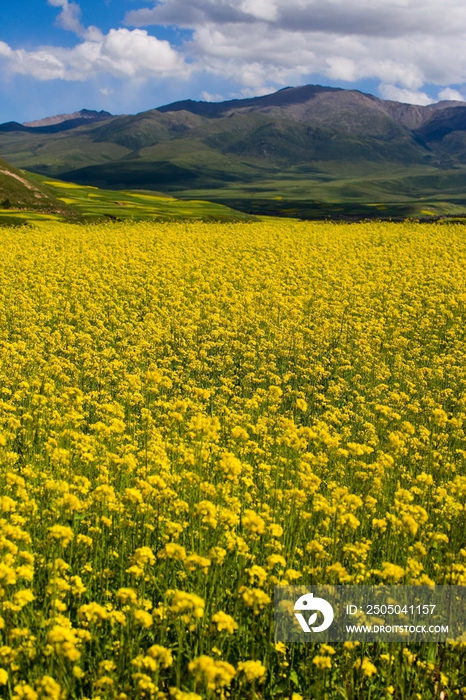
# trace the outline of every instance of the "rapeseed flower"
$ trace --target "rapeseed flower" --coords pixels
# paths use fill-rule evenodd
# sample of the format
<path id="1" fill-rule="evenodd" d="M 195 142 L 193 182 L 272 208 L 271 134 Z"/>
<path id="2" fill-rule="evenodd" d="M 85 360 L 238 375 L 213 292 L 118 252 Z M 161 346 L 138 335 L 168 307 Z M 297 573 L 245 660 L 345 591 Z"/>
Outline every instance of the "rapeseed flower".
<path id="1" fill-rule="evenodd" d="M 238 628 L 238 625 L 232 617 L 226 613 L 219 611 L 212 616 L 212 621 L 215 625 L 218 632 L 225 631 L 232 635 Z"/>
<path id="2" fill-rule="evenodd" d="M 452 697 L 464 695 L 465 656 L 462 645 L 412 650 L 386 661 L 384 644 L 369 658 L 357 659 L 358 643 L 346 643 L 341 656 L 328 646 L 288 649 L 272 642 L 273 595 L 276 584 L 465 584 L 464 501 L 466 494 L 466 380 L 464 338 L 466 242 L 462 223 L 344 224 L 280 221 L 244 225 L 156 222 L 99 225 L 37 224 L 24 230 L 0 229 L 0 683 L 11 698 L 91 697 L 106 699 L 200 700 L 204 696 L 241 700 L 249 682 L 262 697 L 336 697 L 341 687 L 358 696 L 392 694 L 430 697 L 440 682 Z"/>
<path id="3" fill-rule="evenodd" d="M 238 673 L 242 673 L 245 677 L 248 682 L 263 681 L 266 673 L 266 667 L 259 661 L 249 660 L 244 662 L 240 662 L 238 665 Z"/>
<path id="4" fill-rule="evenodd" d="M 189 671 L 198 679 L 202 679 L 209 690 L 216 690 L 229 686 L 236 673 L 235 668 L 230 664 L 224 661 L 215 660 L 207 655 L 202 655 L 189 663 Z"/>

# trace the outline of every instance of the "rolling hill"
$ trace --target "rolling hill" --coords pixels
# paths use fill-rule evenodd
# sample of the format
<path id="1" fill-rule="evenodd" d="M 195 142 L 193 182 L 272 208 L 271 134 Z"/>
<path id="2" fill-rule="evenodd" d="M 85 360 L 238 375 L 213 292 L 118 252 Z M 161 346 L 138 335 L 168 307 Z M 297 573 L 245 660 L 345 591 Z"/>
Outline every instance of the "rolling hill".
<path id="1" fill-rule="evenodd" d="M 0 209 L 7 210 L 11 209 L 19 211 L 36 211 L 56 213 L 70 214 L 65 203 L 61 201 L 43 186 L 39 181 L 20 170 L 11 166 L 0 158 Z"/>
<path id="2" fill-rule="evenodd" d="M 40 175 L 19 170 L 0 159 L 0 226 L 9 225 L 20 225 L 48 221 L 101 221 L 106 220 L 125 221 L 145 220 L 224 221 L 252 221 L 254 217 L 221 204 L 200 200 L 179 200 L 171 196 L 153 192 L 123 191 L 107 190 L 56 180 L 52 180 Z"/>
<path id="3" fill-rule="evenodd" d="M 75 123 L 77 116 L 57 122 L 24 125 L 0 124 L 0 154 L 15 165 L 49 177 L 106 188 L 156 190 L 182 197 L 208 199 L 251 212 L 312 217 L 339 216 L 410 215 L 426 210 L 436 213 L 458 213 L 466 211 L 466 102 L 442 102 L 424 107 L 383 100 L 358 91 L 310 85 L 286 89 L 261 97 L 217 103 L 182 101 L 138 114 L 113 117 L 107 114 L 89 123 Z"/>

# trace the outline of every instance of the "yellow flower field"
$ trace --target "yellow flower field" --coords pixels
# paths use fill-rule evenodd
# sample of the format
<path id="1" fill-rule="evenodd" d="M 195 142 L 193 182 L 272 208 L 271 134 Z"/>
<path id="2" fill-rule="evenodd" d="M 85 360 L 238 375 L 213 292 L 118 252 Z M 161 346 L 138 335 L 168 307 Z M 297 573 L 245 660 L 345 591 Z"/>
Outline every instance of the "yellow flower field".
<path id="1" fill-rule="evenodd" d="M 285 222 L 244 224 L 120 224 L 0 229 L 0 697 L 9 699 L 196 700 L 203 698 L 318 700 L 466 698 L 466 647 L 461 645 L 274 645 L 272 598 L 276 583 L 420 583 L 466 584 L 466 344 L 466 228 L 460 224 L 342 224 Z"/>

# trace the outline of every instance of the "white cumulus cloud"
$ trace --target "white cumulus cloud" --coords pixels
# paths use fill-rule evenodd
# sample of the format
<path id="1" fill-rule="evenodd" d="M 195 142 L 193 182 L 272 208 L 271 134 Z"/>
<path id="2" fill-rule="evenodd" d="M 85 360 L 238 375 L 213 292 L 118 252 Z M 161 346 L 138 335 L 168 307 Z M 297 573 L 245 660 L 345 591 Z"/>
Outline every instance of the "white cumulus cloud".
<path id="1" fill-rule="evenodd" d="M 81 22 L 81 8 L 77 3 L 66 0 L 47 0 L 50 5 L 61 9 L 56 21 L 57 25 L 78 35 L 81 41 L 71 48 L 51 46 L 41 47 L 37 50 L 12 49 L 8 44 L 0 41 L 0 60 L 4 67 L 6 73 L 27 75 L 42 81 L 61 79 L 72 81 L 83 81 L 101 74 L 109 74 L 116 77 L 142 80 L 152 77 L 161 77 L 174 76 L 185 78 L 189 76 L 191 69 L 186 63 L 184 56 L 173 48 L 168 41 L 158 39 L 150 34 L 144 29 L 131 29 L 126 28 L 111 29 L 105 36 L 96 26 L 85 27 Z"/>
<path id="2" fill-rule="evenodd" d="M 258 93 L 267 85 L 293 84 L 317 74 L 336 81 L 354 82 L 366 78 L 380 79 L 388 96 L 399 90 L 400 99 L 413 99 L 421 104 L 431 100 L 421 88 L 428 82 L 441 86 L 466 84 L 466 5 L 463 0 L 446 0 L 441 4 L 436 0 L 297 0 L 189 0 L 159 0 L 152 6 L 141 7 L 126 14 L 127 26 L 172 25 L 192 30 L 192 40 L 186 44 L 186 50 L 200 68 L 239 82 L 245 88 L 251 88 L 250 72 L 262 78 L 256 85 Z"/>
<path id="3" fill-rule="evenodd" d="M 82 41 L 72 48 L 52 47 L 43 47 L 39 50 L 29 52 L 22 49 L 14 50 L 5 43 L 0 42 L 0 57 L 6 64 L 6 68 L 10 73 L 28 75 L 40 80 L 60 79 L 82 81 L 99 74 L 109 74 L 121 78 L 146 79 L 150 77 L 178 76 L 188 77 L 190 69 L 180 54 L 172 48 L 168 41 L 158 39 L 148 34 L 146 30 L 121 28 L 112 30 L 107 34 Z"/>
<path id="4" fill-rule="evenodd" d="M 251 15 L 255 18 L 260 20 L 273 21 L 278 18 L 278 9 L 274 3 L 269 0 L 242 0 L 240 6 L 240 10 L 246 14 Z"/>
<path id="5" fill-rule="evenodd" d="M 299 32 L 308 31 L 323 31 L 331 33 L 391 37 L 431 33 L 444 34 L 460 33 L 466 19 L 466 8 L 462 0 L 444 0 L 443 4 L 430 0 L 347 0 L 190 0 L 189 5 L 183 0 L 160 0 L 151 8 L 143 8 L 127 13 L 127 22 L 135 26 L 147 24 L 173 24 L 178 26 L 191 27 L 209 23 L 219 24 L 250 23 L 256 19 L 269 22 L 280 28 Z"/>
<path id="6" fill-rule="evenodd" d="M 447 87 L 439 91 L 438 96 L 439 100 L 458 101 L 465 101 L 465 98 L 458 90 Z"/>
<path id="7" fill-rule="evenodd" d="M 133 0 L 140 4 L 125 16 L 125 27 L 114 28 L 104 35 L 99 28 L 83 26 L 80 5 L 72 0 L 37 0 L 47 2 L 58 10 L 56 24 L 80 37 L 73 48 L 47 46 L 32 50 L 14 49 L 0 41 L 0 61 L 6 73 L 20 73 L 42 79 L 84 80 L 100 74 L 141 80 L 156 76 L 185 78 L 197 73 L 205 82 L 206 93 L 224 91 L 230 93 L 233 88 L 237 95 L 260 95 L 286 85 L 328 81 L 352 84 L 369 78 L 380 81 L 380 94 L 385 98 L 425 104 L 431 102 L 432 85 L 438 86 L 438 99 L 460 100 L 466 92 L 466 4 L 459 0 L 385 0 L 188 0 Z M 190 31 L 190 38 L 177 48 L 152 35 L 145 28 L 153 25 L 178 27 Z"/>
<path id="8" fill-rule="evenodd" d="M 62 28 L 80 34 L 84 33 L 85 29 L 80 21 L 81 13 L 81 8 L 77 3 L 71 2 L 71 3 L 66 0 L 48 0 L 48 4 L 55 7 L 61 7 L 62 9 L 56 20 L 56 24 Z"/>
<path id="9" fill-rule="evenodd" d="M 65 78 L 65 67 L 61 60 L 46 50 L 41 50 L 28 52 L 22 49 L 13 50 L 9 45 L 4 42 L 0 42 L 0 59 L 3 59 L 10 72 L 24 75 L 28 75 L 40 80 L 48 80 L 61 78 Z"/>
<path id="10" fill-rule="evenodd" d="M 394 85 L 386 84 L 381 84 L 379 87 L 379 91 L 383 98 L 389 100 L 411 104 L 426 105 L 436 102 L 425 93 L 421 91 L 410 90 L 405 88 L 400 88 Z"/>

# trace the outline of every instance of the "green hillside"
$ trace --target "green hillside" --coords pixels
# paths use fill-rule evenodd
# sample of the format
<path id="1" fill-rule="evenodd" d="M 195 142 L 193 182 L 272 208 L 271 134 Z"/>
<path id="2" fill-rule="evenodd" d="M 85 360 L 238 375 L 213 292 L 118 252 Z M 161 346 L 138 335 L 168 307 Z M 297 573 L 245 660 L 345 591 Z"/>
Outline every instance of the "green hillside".
<path id="1" fill-rule="evenodd" d="M 152 190 L 179 198 L 208 200 L 251 213 L 324 218 L 328 216 L 346 217 L 401 216 L 420 216 L 426 209 L 435 214 L 460 214 L 466 212 L 466 103 L 445 102 L 424 107 L 381 100 L 357 91 L 310 86 L 288 88 L 264 97 L 216 103 L 185 101 L 132 116 L 108 117 L 101 121 L 49 133 L 10 124 L 0 126 L 0 154 L 16 165 L 47 177 L 108 190 Z"/>
<path id="2" fill-rule="evenodd" d="M 38 178 L 25 172 L 13 167 L 0 158 L 0 223 L 22 223 L 27 213 L 33 216 L 41 216 L 75 218 L 79 215 L 64 202 L 54 195 L 53 191 L 43 185 Z"/>
<path id="3" fill-rule="evenodd" d="M 255 218 L 224 205 L 202 200 L 179 200 L 171 196 L 153 192 L 105 190 L 47 178 L 39 175 L 20 171 L 0 160 L 0 225 L 15 225 L 44 221 L 90 221 L 113 220 L 117 221 L 154 219 L 162 220 L 243 221 L 253 220 Z"/>
<path id="4" fill-rule="evenodd" d="M 31 210 L 57 212 L 65 212 L 66 206 L 56 198 L 35 178 L 0 159 L 0 208 L 4 210 L 11 209 L 21 210 L 26 209 Z"/>
<path id="5" fill-rule="evenodd" d="M 107 190 L 55 180 L 51 180 L 35 175 L 30 176 L 39 181 L 42 186 L 55 193 L 57 198 L 79 214 L 85 221 L 107 218 L 120 221 L 127 220 L 143 220 L 152 219 L 165 220 L 244 221 L 255 218 L 224 205 L 202 200 L 179 200 L 173 197 L 159 193 L 146 191 L 125 191 Z"/>

